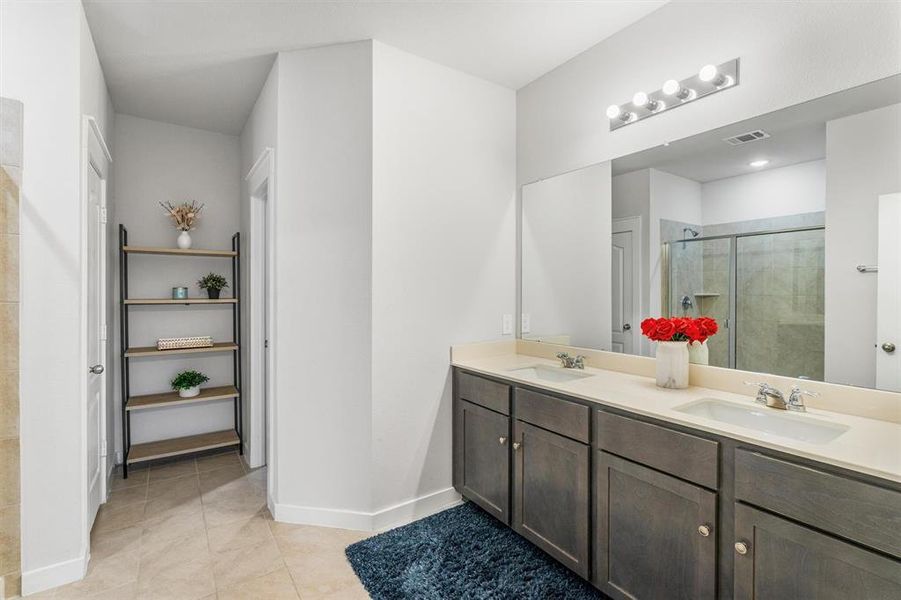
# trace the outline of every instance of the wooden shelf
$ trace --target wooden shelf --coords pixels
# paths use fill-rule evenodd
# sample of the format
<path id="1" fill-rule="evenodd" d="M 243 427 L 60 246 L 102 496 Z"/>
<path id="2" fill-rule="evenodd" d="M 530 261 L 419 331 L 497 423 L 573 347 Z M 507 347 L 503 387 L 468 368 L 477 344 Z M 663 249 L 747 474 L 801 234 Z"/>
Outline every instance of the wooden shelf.
<path id="1" fill-rule="evenodd" d="M 156 346 L 144 347 L 135 347 L 127 349 L 125 353 L 126 357 L 160 356 L 171 355 L 234 351 L 238 349 L 238 345 L 233 342 L 226 342 L 222 343 L 216 343 L 211 347 L 159 350 Z"/>
<path id="2" fill-rule="evenodd" d="M 215 257 L 233 257 L 237 256 L 237 252 L 232 250 L 189 249 L 156 247 L 123 246 L 122 250 L 127 253 L 136 254 L 161 255 L 182 256 Z"/>
<path id="3" fill-rule="evenodd" d="M 237 434 L 232 428 L 224 431 L 220 431 L 132 445 L 129 450 L 127 462 L 130 464 L 180 455 L 239 444 L 240 440 Z"/>
<path id="4" fill-rule="evenodd" d="M 176 299 L 162 298 L 160 299 L 127 299 L 123 302 L 127 305 L 164 305 L 215 304 L 233 304 L 237 303 L 237 298 L 222 298 L 218 299 L 198 298 Z"/>
<path id="5" fill-rule="evenodd" d="M 129 398 L 126 405 L 126 410 L 131 411 L 163 407 L 176 406 L 231 398 L 235 398 L 240 394 L 235 386 L 218 386 L 202 389 L 199 395 L 191 398 L 181 398 L 177 392 L 171 392 L 134 396 Z"/>

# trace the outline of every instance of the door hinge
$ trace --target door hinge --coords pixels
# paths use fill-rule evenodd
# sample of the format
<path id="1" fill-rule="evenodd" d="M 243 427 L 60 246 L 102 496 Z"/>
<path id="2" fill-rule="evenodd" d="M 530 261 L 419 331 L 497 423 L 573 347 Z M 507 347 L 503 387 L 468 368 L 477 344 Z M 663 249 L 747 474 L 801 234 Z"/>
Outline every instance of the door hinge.
<path id="1" fill-rule="evenodd" d="M 107 341 L 108 332 L 108 328 L 106 324 L 104 324 L 100 326 L 100 340 L 103 341 Z"/>
<path id="2" fill-rule="evenodd" d="M 107 208 L 105 207 L 100 207 L 100 223 L 102 224 L 106 224 L 107 222 Z"/>

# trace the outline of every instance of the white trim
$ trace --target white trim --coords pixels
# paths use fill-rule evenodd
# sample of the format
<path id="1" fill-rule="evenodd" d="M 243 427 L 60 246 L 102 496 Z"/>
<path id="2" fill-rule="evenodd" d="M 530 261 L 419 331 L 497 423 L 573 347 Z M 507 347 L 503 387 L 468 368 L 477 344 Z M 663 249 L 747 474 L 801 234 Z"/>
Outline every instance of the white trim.
<path id="1" fill-rule="evenodd" d="M 21 584 L 23 596 L 37 593 L 83 579 L 86 574 L 91 554 L 85 551 L 82 556 L 22 573 Z"/>
<path id="2" fill-rule="evenodd" d="M 247 174 L 250 223 L 250 251 L 248 292 L 246 297 L 250 297 L 248 320 L 249 356 L 249 401 L 250 427 L 244 441 L 250 447 L 246 453 L 248 464 L 253 468 L 267 464 L 267 488 L 273 499 L 277 499 L 276 416 L 275 372 L 276 368 L 277 342 L 275 280 L 275 227 L 277 206 L 276 191 L 276 168 L 275 149 L 266 146 Z M 262 381 L 253 375 L 263 371 L 264 352 L 263 343 L 267 331 L 269 340 L 268 355 L 268 377 L 265 383 L 266 423 L 262 422 L 263 407 L 256 401 L 264 395 Z M 261 288 L 265 278 L 267 305 L 264 312 L 260 303 L 254 301 L 254 293 Z M 265 248 L 259 243 L 263 236 L 259 233 L 268 222 Z M 267 440 L 265 452 L 260 452 L 263 438 Z M 264 326 L 262 321 L 264 313 L 268 319 Z M 262 278 L 264 264 L 267 272 Z"/>
<path id="3" fill-rule="evenodd" d="M 363 531 L 378 531 L 403 525 L 458 505 L 462 502 L 461 496 L 452 488 L 448 488 L 374 512 L 367 512 L 316 507 L 310 507 L 271 503 L 273 519 L 280 522 L 358 530 Z"/>
<path id="4" fill-rule="evenodd" d="M 85 118 L 89 124 L 93 133 L 94 133 L 99 144 L 108 162 L 112 164 L 113 160 L 110 151 L 97 121 L 92 115 L 85 115 Z"/>
<path id="5" fill-rule="evenodd" d="M 641 215 L 612 219 L 611 238 L 614 233 L 633 232 L 633 291 L 635 295 L 633 299 L 633 315 L 631 319 L 633 335 L 633 354 L 648 356 L 650 352 L 650 347 L 646 339 L 640 333 L 640 325 L 643 299 L 642 295 L 643 291 L 642 281 L 643 265 L 643 252 L 642 219 Z"/>

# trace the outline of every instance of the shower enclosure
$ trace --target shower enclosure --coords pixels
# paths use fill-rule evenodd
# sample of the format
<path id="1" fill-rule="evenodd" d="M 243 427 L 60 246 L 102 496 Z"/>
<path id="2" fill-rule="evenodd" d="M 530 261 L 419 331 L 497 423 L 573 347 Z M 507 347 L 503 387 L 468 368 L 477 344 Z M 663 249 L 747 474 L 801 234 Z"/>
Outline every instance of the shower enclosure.
<path id="1" fill-rule="evenodd" d="M 708 341 L 710 365 L 819 380 L 823 380 L 824 302 L 824 227 L 803 228 L 701 237 L 662 243 L 662 304 L 666 316 L 707 316 L 715 318 L 720 325 L 720 333 Z"/>

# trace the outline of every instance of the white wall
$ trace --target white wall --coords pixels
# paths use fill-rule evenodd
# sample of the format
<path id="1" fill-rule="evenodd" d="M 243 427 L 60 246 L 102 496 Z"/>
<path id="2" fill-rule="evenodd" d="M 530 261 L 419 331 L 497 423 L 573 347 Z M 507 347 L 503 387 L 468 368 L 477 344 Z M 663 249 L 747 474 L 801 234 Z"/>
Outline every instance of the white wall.
<path id="1" fill-rule="evenodd" d="M 887 107 L 828 122 L 826 139 L 827 151 L 825 262 L 826 266 L 825 293 L 825 380 L 832 382 L 874 387 L 875 383 L 875 345 L 883 340 L 876 340 L 876 275 L 857 273 L 855 265 L 877 265 L 878 219 L 878 196 L 901 191 L 901 103 Z"/>
<path id="2" fill-rule="evenodd" d="M 698 182 L 655 169 L 650 169 L 649 178 L 650 204 L 649 215 L 650 225 L 648 263 L 649 274 L 648 299 L 649 312 L 647 316 L 656 317 L 662 315 L 661 296 L 661 243 L 660 220 L 664 219 L 692 223 L 700 223 L 702 218 L 701 211 L 701 186 Z"/>
<path id="3" fill-rule="evenodd" d="M 278 123 L 276 251 L 275 286 L 278 328 L 275 364 L 277 404 L 278 502 L 308 509 L 368 511 L 370 506 L 372 320 L 371 316 L 372 264 L 372 42 L 360 42 L 280 54 L 278 61 Z"/>
<path id="4" fill-rule="evenodd" d="M 701 185 L 703 225 L 707 225 L 794 215 L 825 210 L 826 160 L 817 160 L 708 182 Z"/>
<path id="5" fill-rule="evenodd" d="M 81 362 L 80 315 L 80 249 L 81 111 L 97 115 L 105 137 L 110 138 L 110 108 L 99 67 L 86 34 L 81 3 L 3 3 L 0 7 L 0 96 L 18 99 L 24 103 L 24 156 L 20 224 L 20 272 L 41 275 L 21 278 L 20 350 L 21 448 L 21 516 L 23 591 L 29 593 L 81 577 L 88 542 L 81 526 L 85 509 L 82 488 L 81 382 L 84 366 Z"/>
<path id="6" fill-rule="evenodd" d="M 522 190 L 522 312 L 530 315 L 532 335 L 567 335 L 573 346 L 610 350 L 612 334 L 611 257 L 611 201 L 610 162 L 564 174 L 525 186 Z"/>
<path id="7" fill-rule="evenodd" d="M 127 227 L 129 245 L 175 247 L 177 232 L 158 203 L 195 200 L 205 205 L 196 230 L 191 233 L 194 248 L 230 249 L 232 235 L 239 229 L 240 173 L 239 141 L 236 137 L 120 114 L 116 116 L 114 185 L 117 222 Z M 185 335 L 212 335 L 215 341 L 229 341 L 233 339 L 230 306 L 158 307 L 136 306 L 129 309 L 129 342 L 131 346 L 154 346 L 158 338 Z M 230 284 L 222 296 L 232 296 L 233 288 L 230 260 L 221 259 L 131 255 L 129 259 L 129 296 L 133 298 L 171 298 L 171 287 L 183 285 L 189 287 L 189 297 L 207 296 L 196 283 L 205 273 L 214 272 L 224 275 Z M 232 401 L 223 401 L 155 410 L 131 417 L 132 443 L 136 443 L 226 429 L 233 426 Z M 153 359 L 135 359 L 131 361 L 131 395 L 170 391 L 169 382 L 176 373 L 185 369 L 196 369 L 211 377 L 210 385 L 226 385 L 232 383 L 232 360 L 228 353 Z M 110 264 L 110 282 L 118 288 L 118 264 L 118 260 Z M 121 451 L 121 419 L 116 419 L 115 451 Z M 121 388 L 117 385 L 113 401 L 117 416 L 121 405 Z M 115 347 L 119 347 L 117 315 L 113 333 Z M 121 375 L 117 360 L 115 367 L 117 383 Z M 118 244 L 117 236 L 110 243 Z"/>
<path id="8" fill-rule="evenodd" d="M 259 349 L 251 347 L 250 328 L 252 307 L 259 296 L 260 290 L 252 290 L 249 286 L 253 269 L 251 240 L 253 236 L 250 220 L 250 194 L 257 190 L 250 190 L 245 178 L 265 148 L 277 148 L 278 122 L 278 60 L 276 59 L 257 100 L 240 136 L 241 156 L 241 182 L 240 219 L 242 263 L 242 288 L 245 292 L 242 297 L 241 309 L 242 313 L 242 338 L 244 342 L 245 351 L 243 363 L 242 386 L 244 417 L 244 432 L 245 458 L 248 457 L 247 445 L 252 431 L 256 424 L 252 421 L 260 411 L 251 411 L 252 403 L 263 402 L 264 398 L 254 398 L 252 394 L 254 382 L 252 378 L 260 376 L 252 370 L 252 354 Z M 270 497 L 277 498 L 277 490 L 269 489 Z"/>
<path id="9" fill-rule="evenodd" d="M 620 156 L 705 131 L 897 73 L 901 51 L 901 3 L 867 3 L 864 10 L 858 3 L 710 2 L 672 2 L 517 91 L 517 181 L 522 184 Z M 701 65 L 741 57 L 741 82 L 739 87 L 610 133 L 604 107 L 630 99 L 635 90 L 657 89 L 669 78 L 679 79 L 696 72 Z"/>
<path id="10" fill-rule="evenodd" d="M 456 342 L 500 337 L 502 314 L 515 312 L 512 264 L 515 256 L 514 208 L 515 156 L 515 96 L 512 91 L 376 42 L 373 57 L 373 129 L 372 268 L 372 392 L 373 512 L 451 488 L 451 382 L 447 348 Z"/>

